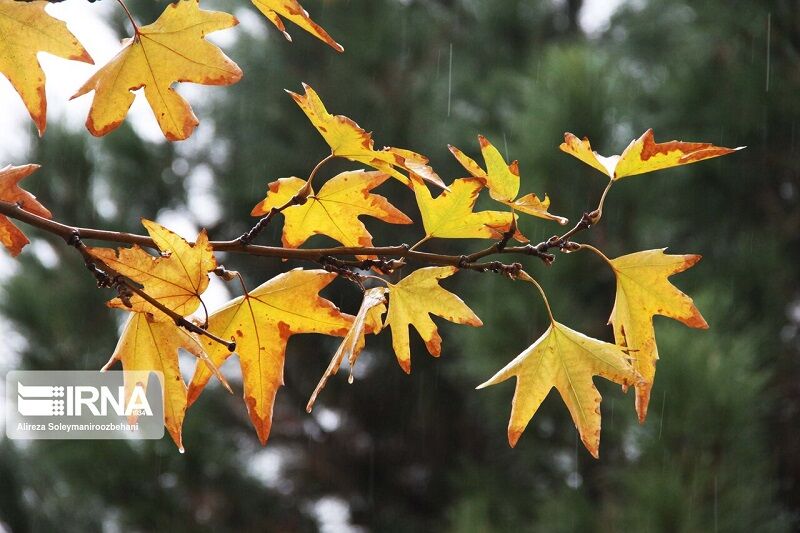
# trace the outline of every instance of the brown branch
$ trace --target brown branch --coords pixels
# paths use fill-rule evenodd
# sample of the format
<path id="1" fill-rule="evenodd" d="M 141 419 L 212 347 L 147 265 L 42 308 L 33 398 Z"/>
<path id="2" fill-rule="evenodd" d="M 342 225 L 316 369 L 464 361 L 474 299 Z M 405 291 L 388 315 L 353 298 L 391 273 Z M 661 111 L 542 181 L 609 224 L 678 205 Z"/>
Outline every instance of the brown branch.
<path id="1" fill-rule="evenodd" d="M 453 266 L 473 271 L 498 273 L 515 280 L 523 269 L 520 263 L 505 264 L 499 261 L 478 262 L 483 258 L 497 254 L 519 254 L 539 257 L 546 265 L 552 264 L 555 256 L 548 252 L 554 248 L 566 252 L 573 251 L 581 246 L 570 241 L 573 236 L 591 227 L 599 221 L 603 202 L 610 186 L 605 189 L 597 209 L 584 214 L 576 225 L 565 233 L 534 245 L 512 247 L 506 246 L 516 231 L 516 223 L 504 234 L 500 240 L 487 248 L 469 255 L 448 255 L 417 251 L 407 244 L 381 247 L 344 247 L 301 249 L 255 245 L 249 244 L 277 213 L 293 205 L 299 205 L 305 202 L 310 191 L 310 182 L 321 166 L 334 156 L 329 156 L 321 161 L 312 171 L 306 186 L 281 207 L 271 209 L 251 230 L 234 240 L 209 242 L 215 252 L 231 252 L 257 256 L 311 261 L 356 283 L 363 292 L 365 276 L 357 273 L 355 269 L 368 270 L 374 268 L 387 275 L 404 266 L 406 259 L 429 265 Z M 129 306 L 130 295 L 136 294 L 162 312 L 188 331 L 208 337 L 234 351 L 236 344 L 217 337 L 204 328 L 185 319 L 150 296 L 135 283 L 90 254 L 83 239 L 124 244 L 133 244 L 157 250 L 159 249 L 150 237 L 128 233 L 75 227 L 28 212 L 19 204 L 0 201 L 0 214 L 23 222 L 60 237 L 81 253 L 87 266 L 98 281 L 98 286 L 116 289 L 121 300 Z M 374 258 L 360 260 L 338 259 L 343 256 L 378 256 Z M 217 269 L 214 273 L 224 277 L 228 271 Z"/>
<path id="2" fill-rule="evenodd" d="M 214 341 L 224 346 L 231 352 L 235 351 L 237 344 L 233 341 L 227 341 L 209 332 L 205 326 L 201 327 L 187 320 L 149 295 L 130 279 L 120 274 L 101 260 L 93 256 L 81 239 L 80 234 L 77 230 L 67 239 L 67 243 L 77 249 L 82 256 L 88 269 L 94 274 L 99 287 L 114 288 L 118 290 L 120 298 L 126 306 L 130 307 L 129 299 L 131 294 L 137 295 L 174 321 L 177 326 L 185 329 L 190 332 L 205 336 Z"/>
<path id="3" fill-rule="evenodd" d="M 584 213 L 578 223 L 571 229 L 562 235 L 552 237 L 535 245 L 527 244 L 529 245 L 514 247 L 507 247 L 500 253 L 513 253 L 529 255 L 534 255 L 541 258 L 549 266 L 556 258 L 548 251 L 555 248 L 561 251 L 574 251 L 570 239 L 575 235 L 593 226 L 599 220 L 598 209 L 588 213 Z M 477 258 L 486 257 L 480 252 L 469 257 L 472 258 L 477 255 Z"/>
<path id="4" fill-rule="evenodd" d="M 392 270 L 399 267 L 398 259 L 402 258 L 424 264 L 461 267 L 465 264 L 470 264 L 491 255 L 504 254 L 528 255 L 538 257 L 546 264 L 551 264 L 555 257 L 547 252 L 555 248 L 562 249 L 572 236 L 592 226 L 594 212 L 584 214 L 580 221 L 571 230 L 560 236 L 556 236 L 535 245 L 529 244 L 524 246 L 508 247 L 496 243 L 485 249 L 466 256 L 441 254 L 412 250 L 405 244 L 393 246 L 373 247 L 341 247 L 301 249 L 245 244 L 241 243 L 239 238 L 227 241 L 210 241 L 213 251 L 238 253 L 255 256 L 309 261 L 322 264 L 325 257 L 376 256 L 383 258 L 394 258 L 394 262 L 390 259 L 379 259 L 377 265 L 383 260 Z M 61 237 L 67 240 L 76 232 L 85 240 L 95 240 L 110 243 L 133 244 L 152 249 L 158 248 L 150 237 L 136 234 L 70 226 L 27 212 L 20 206 L 14 203 L 0 201 L 0 214 L 7 216 Z M 363 261 L 352 261 L 347 266 L 371 268 L 377 264 Z"/>
<path id="5" fill-rule="evenodd" d="M 205 336 L 227 347 L 230 351 L 234 351 L 236 346 L 235 342 L 227 341 L 216 336 L 179 315 L 150 296 L 131 280 L 120 274 L 96 257 L 92 256 L 83 242 L 83 238 L 115 242 L 122 242 L 157 249 L 154 242 L 148 237 L 124 233 L 73 227 L 27 212 L 18 204 L 0 201 L 0 214 L 16 219 L 60 237 L 69 245 L 75 248 L 82 256 L 88 268 L 94 274 L 99 286 L 116 289 L 124 303 L 132 294 L 136 294 L 169 317 L 179 326 L 191 332 Z"/>

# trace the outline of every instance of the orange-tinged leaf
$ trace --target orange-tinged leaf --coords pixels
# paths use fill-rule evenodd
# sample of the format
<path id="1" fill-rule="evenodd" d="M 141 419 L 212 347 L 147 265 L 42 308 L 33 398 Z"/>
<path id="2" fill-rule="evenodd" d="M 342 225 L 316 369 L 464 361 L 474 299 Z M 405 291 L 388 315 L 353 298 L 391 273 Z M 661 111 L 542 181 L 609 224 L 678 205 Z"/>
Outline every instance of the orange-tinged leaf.
<path id="1" fill-rule="evenodd" d="M 334 304 L 317 294 L 337 276 L 326 271 L 295 269 L 277 276 L 245 295 L 234 299 L 210 316 L 208 330 L 221 338 L 235 340 L 244 382 L 244 400 L 250 417 L 262 444 L 266 443 L 271 429 L 273 406 L 278 388 L 283 385 L 283 371 L 287 341 L 293 334 L 312 333 L 339 336 L 345 336 L 352 325 L 353 317 L 342 313 Z M 208 382 L 212 374 L 208 366 L 198 364 L 189 387 L 189 404 L 194 402 Z M 225 347 L 204 338 L 201 341 L 214 364 L 219 368 L 231 354 Z"/>
<path id="2" fill-rule="evenodd" d="M 217 47 L 203 38 L 207 34 L 235 26 L 239 22 L 229 13 L 200 10 L 198 0 L 181 0 L 168 6 L 156 22 L 139 28 L 134 37 L 125 40 L 123 49 L 80 88 L 73 98 L 96 91 L 86 124 L 89 131 L 96 136 L 102 136 L 117 128 L 125 118 L 135 97 L 132 92 L 144 86 L 144 94 L 166 138 L 173 141 L 187 139 L 199 123 L 190 106 L 171 86 L 177 82 L 190 82 L 207 85 L 230 85 L 240 80 L 243 71 Z"/>
<path id="3" fill-rule="evenodd" d="M 550 203 L 549 197 L 546 194 L 542 200 L 534 193 L 530 193 L 515 200 L 507 205 L 514 208 L 515 211 L 520 212 L 541 218 L 554 221 L 561 225 L 565 225 L 569 222 L 567 218 L 552 214 L 548 211 Z"/>
<path id="4" fill-rule="evenodd" d="M 394 224 L 412 224 L 411 220 L 383 197 L 369 192 L 390 177 L 382 172 L 351 171 L 342 173 L 332 178 L 321 187 L 318 193 L 311 191 L 304 204 L 288 207 L 283 212 L 285 219 L 282 240 L 285 247 L 297 248 L 313 235 L 318 234 L 326 235 L 346 246 L 372 247 L 372 237 L 358 217 L 366 215 Z M 307 181 L 294 177 L 280 179 L 269 184 L 269 190 L 266 198 L 254 208 L 251 214 L 255 216 L 264 216 L 274 207 L 283 206 L 306 185 Z"/>
<path id="5" fill-rule="evenodd" d="M 452 154 L 472 176 L 483 181 L 489 191 L 492 198 L 514 208 L 517 211 L 541 218 L 555 221 L 563 225 L 569 222 L 566 218 L 554 215 L 548 212 L 550 200 L 546 194 L 542 200 L 536 194 L 530 193 L 517 200 L 520 186 L 520 175 L 518 161 L 508 164 L 500 153 L 483 135 L 478 137 L 486 167 L 485 171 L 476 162 L 454 146 L 448 146 Z"/>
<path id="6" fill-rule="evenodd" d="M 216 268 L 216 261 L 205 230 L 201 231 L 195 243 L 190 243 L 158 223 L 143 219 L 143 224 L 162 254 L 158 257 L 154 257 L 138 246 L 116 250 L 108 248 L 89 248 L 90 253 L 121 274 L 143 285 L 145 292 L 160 303 L 182 316 L 186 316 L 194 312 L 200 306 L 200 295 L 208 288 L 209 278 L 208 273 Z M 168 320 L 167 316 L 137 295 L 133 295 L 130 300 L 133 307 L 128 308 L 117 298 L 109 302 L 110 306 L 134 311 L 151 313 L 159 320 Z"/>
<path id="7" fill-rule="evenodd" d="M 641 137 L 631 142 L 621 155 L 605 157 L 593 151 L 587 138 L 581 140 L 570 132 L 565 133 L 565 140 L 560 146 L 561 150 L 577 158 L 608 176 L 613 180 L 667 168 L 684 165 L 728 154 L 742 149 L 745 147 L 730 148 L 715 146 L 709 143 L 673 141 L 659 143 L 655 142 L 652 129 L 648 129 Z"/>
<path id="8" fill-rule="evenodd" d="M 600 408 L 601 397 L 593 382 L 593 376 L 600 376 L 620 384 L 626 385 L 635 384 L 638 378 L 625 353 L 619 346 L 588 337 L 557 322 L 553 321 L 545 333 L 535 342 L 489 380 L 478 386 L 479 389 L 505 381 L 513 376 L 517 378 L 508 431 L 509 444 L 513 447 L 551 389 L 555 387 L 566 404 L 586 448 L 596 459 L 599 455 L 601 421 Z"/>
<path id="9" fill-rule="evenodd" d="M 459 297 L 441 287 L 438 282 L 454 274 L 458 268 L 449 267 L 430 267 L 419 269 L 406 277 L 396 284 L 389 284 L 389 306 L 385 325 L 392 328 L 392 343 L 399 364 L 406 373 L 411 373 L 411 363 L 409 327 L 413 325 L 421 337 L 431 355 L 438 357 L 441 352 L 441 338 L 436 327 L 429 314 L 437 315 L 451 322 L 478 327 L 484 324 L 475 314 Z"/>
<path id="10" fill-rule="evenodd" d="M 37 52 L 45 52 L 71 60 L 75 60 L 93 64 L 92 58 L 69 30 L 64 22 L 48 15 L 45 10 L 48 2 L 41 0 L 29 2 L 13 0 L 0 0 L 0 69 L 0 73 L 7 77 L 22 99 L 30 115 L 37 127 L 40 137 L 44 134 L 46 127 L 46 110 L 45 75 L 37 58 Z"/>
<path id="11" fill-rule="evenodd" d="M 669 276 L 684 271 L 699 262 L 701 255 L 667 255 L 662 248 L 634 253 L 610 260 L 610 264 L 615 273 L 617 281 L 616 299 L 609 321 L 613 327 L 617 344 L 626 348 L 632 358 L 634 366 L 644 380 L 636 386 L 636 408 L 639 419 L 642 423 L 646 416 L 658 355 L 653 324 L 653 315 L 667 316 L 694 328 L 707 329 L 708 325 L 690 298 L 675 287 L 668 280 Z"/>
<path id="12" fill-rule="evenodd" d="M 483 136 L 479 135 L 478 139 L 486 166 L 486 170 L 482 169 L 477 163 L 454 146 L 448 146 L 451 152 L 467 171 L 475 177 L 483 179 L 493 199 L 504 202 L 511 202 L 517 197 L 520 186 L 520 177 L 517 160 L 508 165 L 498 150 Z"/>
<path id="13" fill-rule="evenodd" d="M 318 95 L 310 86 L 303 84 L 305 94 L 301 95 L 288 91 L 330 147 L 334 155 L 365 164 L 385 173 L 389 174 L 408 185 L 410 180 L 399 171 L 404 170 L 444 189 L 446 188 L 440 177 L 427 165 L 428 159 L 421 155 L 411 151 L 387 146 L 381 150 L 375 150 L 372 136 L 349 118 L 341 115 L 330 115 Z"/>
<path id="14" fill-rule="evenodd" d="M 427 238 L 496 238 L 504 232 L 509 230 L 514 216 L 512 212 L 496 211 L 487 211 L 473 212 L 479 193 L 483 187 L 483 182 L 476 178 L 464 178 L 455 180 L 447 191 L 443 191 L 435 200 L 426 185 L 418 180 L 412 180 L 412 185 L 420 211 Z M 514 237 L 522 242 L 527 241 L 518 231 Z"/>
<path id="15" fill-rule="evenodd" d="M 0 169 L 0 201 L 18 204 L 24 210 L 45 218 L 52 218 L 50 211 L 37 201 L 35 196 L 19 187 L 18 183 L 24 178 L 36 171 L 41 166 L 34 164 L 19 166 L 10 166 Z M 0 243 L 15 257 L 21 252 L 22 248 L 30 242 L 27 238 L 7 217 L 0 215 Z"/>
<path id="16" fill-rule="evenodd" d="M 164 378 L 164 403 L 165 425 L 176 445 L 183 453 L 182 426 L 187 406 L 187 389 L 179 369 L 178 349 L 182 348 L 201 359 L 205 357 L 202 347 L 195 337 L 171 322 L 155 320 L 149 313 L 132 313 L 125 326 L 115 351 L 103 370 L 107 370 L 119 360 L 126 371 L 160 371 Z M 136 384 L 128 381 L 126 376 L 125 390 L 127 399 Z M 146 380 L 139 386 L 146 388 Z M 136 422 L 134 416 L 131 422 Z"/>
<path id="17" fill-rule="evenodd" d="M 386 296 L 388 289 L 384 287 L 377 287 L 365 291 L 361 306 L 350 329 L 340 345 L 307 404 L 306 410 L 310 413 L 318 396 L 327 383 L 328 379 L 337 373 L 344 359 L 347 358 L 350 366 L 350 380 L 352 380 L 354 366 L 365 345 L 365 335 L 369 333 L 378 334 L 382 328 L 382 317 L 386 310 Z"/>
<path id="18" fill-rule="evenodd" d="M 307 12 L 300 4 L 297 0 L 252 0 L 253 4 L 280 30 L 288 41 L 292 41 L 291 37 L 286 30 L 281 17 L 283 17 L 297 25 L 312 35 L 326 43 L 338 52 L 343 52 L 344 48 L 338 43 L 321 27 L 312 20 Z"/>

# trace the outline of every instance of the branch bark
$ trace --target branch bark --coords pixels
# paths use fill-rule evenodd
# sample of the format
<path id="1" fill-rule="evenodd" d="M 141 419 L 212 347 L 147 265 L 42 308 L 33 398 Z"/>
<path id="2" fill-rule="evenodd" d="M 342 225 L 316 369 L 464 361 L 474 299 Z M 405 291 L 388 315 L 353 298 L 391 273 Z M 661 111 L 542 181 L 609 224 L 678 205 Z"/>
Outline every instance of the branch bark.
<path id="1" fill-rule="evenodd" d="M 536 256 L 548 265 L 552 263 L 554 257 L 547 252 L 554 248 L 562 248 L 571 237 L 592 225 L 590 214 L 584 214 L 580 222 L 568 232 L 561 236 L 555 236 L 538 244 L 512 247 L 501 246 L 499 242 L 485 249 L 469 255 L 447 255 L 413 250 L 406 244 L 378 247 L 340 247 L 300 249 L 249 244 L 238 239 L 209 242 L 214 251 L 236 253 L 273 258 L 303 260 L 318 263 L 322 263 L 326 257 L 333 257 L 371 255 L 382 257 L 401 258 L 424 264 L 461 267 L 469 269 L 473 263 L 488 256 L 498 254 L 510 254 Z M 30 213 L 17 204 L 0 201 L 0 214 L 12 218 L 61 237 L 67 241 L 77 232 L 83 240 L 93 240 L 121 244 L 133 244 L 152 249 L 158 249 L 150 237 L 136 234 L 71 226 Z"/>

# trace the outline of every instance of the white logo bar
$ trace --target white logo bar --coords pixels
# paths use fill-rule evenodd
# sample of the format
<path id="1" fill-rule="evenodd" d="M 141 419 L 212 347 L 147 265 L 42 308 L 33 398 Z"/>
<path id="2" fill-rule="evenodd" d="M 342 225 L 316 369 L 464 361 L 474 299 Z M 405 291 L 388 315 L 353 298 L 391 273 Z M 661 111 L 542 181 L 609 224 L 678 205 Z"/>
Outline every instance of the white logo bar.
<path id="1" fill-rule="evenodd" d="M 24 416 L 59 416 L 64 414 L 64 400 L 42 399 L 29 399 L 19 396 L 17 402 L 17 408 L 19 413 Z"/>
<path id="2" fill-rule="evenodd" d="M 64 386 L 26 386 L 19 382 L 18 381 L 17 386 L 19 396 L 23 398 L 47 398 L 64 397 Z"/>

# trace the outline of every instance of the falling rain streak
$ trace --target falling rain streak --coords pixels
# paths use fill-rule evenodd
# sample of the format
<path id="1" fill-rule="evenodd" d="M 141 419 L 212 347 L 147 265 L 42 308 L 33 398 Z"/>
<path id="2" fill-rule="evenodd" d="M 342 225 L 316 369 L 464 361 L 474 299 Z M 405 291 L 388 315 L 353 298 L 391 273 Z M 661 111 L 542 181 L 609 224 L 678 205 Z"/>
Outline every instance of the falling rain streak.
<path id="1" fill-rule="evenodd" d="M 771 12 L 769 11 L 767 19 L 767 36 L 766 59 L 766 73 L 765 92 L 769 92 L 770 80 L 770 58 L 771 36 Z"/>

